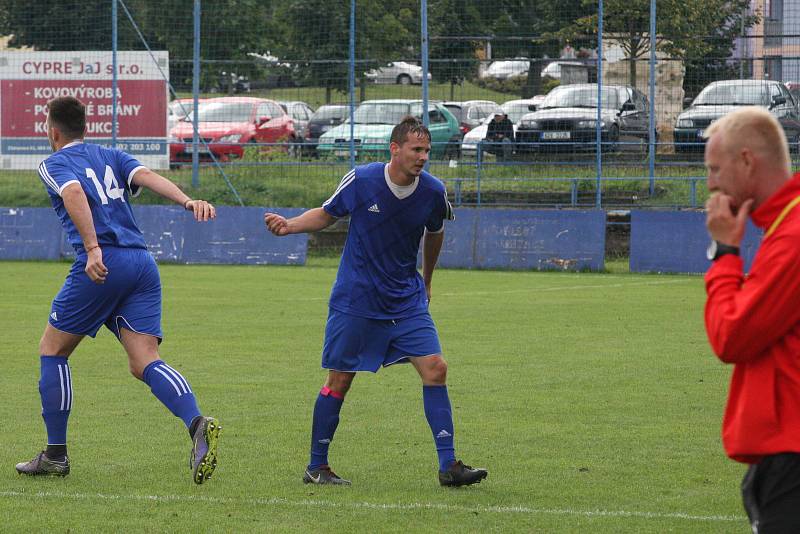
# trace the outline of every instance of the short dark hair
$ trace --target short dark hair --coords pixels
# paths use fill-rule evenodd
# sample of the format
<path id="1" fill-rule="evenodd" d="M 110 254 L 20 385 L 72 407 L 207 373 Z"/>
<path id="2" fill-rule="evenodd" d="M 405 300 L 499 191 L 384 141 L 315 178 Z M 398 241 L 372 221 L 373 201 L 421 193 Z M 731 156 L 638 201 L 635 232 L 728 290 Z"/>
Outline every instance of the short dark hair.
<path id="1" fill-rule="evenodd" d="M 86 128 L 86 115 L 85 106 L 79 99 L 69 96 L 52 98 L 47 104 L 49 118 L 52 126 L 56 127 L 67 137 L 71 139 L 76 139 L 84 136 Z"/>
<path id="2" fill-rule="evenodd" d="M 424 125 L 420 119 L 409 115 L 404 117 L 399 124 L 396 125 L 392 131 L 390 141 L 399 145 L 402 145 L 406 140 L 410 133 L 422 138 L 427 138 L 429 142 L 433 139 L 428 128 Z"/>

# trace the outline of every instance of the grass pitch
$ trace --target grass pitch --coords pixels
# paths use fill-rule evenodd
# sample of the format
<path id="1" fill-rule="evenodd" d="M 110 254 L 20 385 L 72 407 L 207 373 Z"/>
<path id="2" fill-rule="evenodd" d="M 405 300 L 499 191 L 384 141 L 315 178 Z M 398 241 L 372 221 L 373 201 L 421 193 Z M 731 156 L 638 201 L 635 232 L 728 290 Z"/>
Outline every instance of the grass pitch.
<path id="1" fill-rule="evenodd" d="M 453 490 L 438 487 L 433 442 L 423 414 L 419 379 L 410 366 L 397 366 L 357 378 L 345 404 L 330 459 L 337 472 L 354 482 L 351 488 L 307 487 L 300 482 L 308 450 L 311 410 L 325 373 L 318 367 L 329 292 L 337 262 L 318 258 L 304 267 L 162 266 L 165 340 L 161 347 L 163 358 L 188 378 L 205 413 L 218 417 L 223 425 L 219 467 L 207 485 L 194 486 L 187 466 L 190 443 L 182 424 L 152 397 L 147 387 L 129 376 L 123 351 L 107 330 L 81 346 L 71 358 L 75 399 L 68 432 L 73 473 L 65 479 L 22 478 L 13 465 L 36 454 L 45 441 L 39 406 L 37 344 L 53 298 L 69 268 L 65 263 L 0 262 L 0 326 L 4 367 L 0 418 L 6 431 L 0 454 L 0 523 L 3 531 L 244 532 L 248 531 L 427 532 L 748 532 L 737 489 L 744 468 L 724 458 L 718 433 L 730 370 L 712 357 L 702 329 L 703 283 L 699 277 L 616 274 L 525 273 L 441 270 L 435 276 L 432 310 L 450 366 L 449 381 L 459 458 L 490 469 L 489 478 L 478 486 Z"/>

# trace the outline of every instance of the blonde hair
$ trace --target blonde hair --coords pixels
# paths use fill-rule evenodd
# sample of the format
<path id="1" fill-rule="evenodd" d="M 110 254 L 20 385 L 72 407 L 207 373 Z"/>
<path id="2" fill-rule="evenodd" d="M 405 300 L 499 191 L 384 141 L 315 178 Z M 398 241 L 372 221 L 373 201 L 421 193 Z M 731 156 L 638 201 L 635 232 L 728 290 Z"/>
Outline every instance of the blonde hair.
<path id="1" fill-rule="evenodd" d="M 789 169 L 791 165 L 787 140 L 784 131 L 777 119 L 764 108 L 756 106 L 746 106 L 724 116 L 710 125 L 703 134 L 704 139 L 710 139 L 713 135 L 723 134 L 723 145 L 726 150 L 735 152 L 742 148 L 747 147 L 753 152 L 762 156 L 770 166 L 778 166 Z"/>

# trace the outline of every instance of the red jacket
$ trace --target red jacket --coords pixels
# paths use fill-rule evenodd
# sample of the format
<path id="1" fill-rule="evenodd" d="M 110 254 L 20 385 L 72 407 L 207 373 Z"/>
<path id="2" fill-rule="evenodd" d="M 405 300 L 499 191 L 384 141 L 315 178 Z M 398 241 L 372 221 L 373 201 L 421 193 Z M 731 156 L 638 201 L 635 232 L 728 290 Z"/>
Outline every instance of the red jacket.
<path id="1" fill-rule="evenodd" d="M 743 273 L 743 262 L 738 256 L 724 255 L 711 266 L 705 277 L 708 298 L 705 309 L 706 330 L 714 352 L 723 362 L 735 364 L 722 429 L 723 444 L 729 457 L 740 462 L 757 463 L 763 456 L 784 452 L 800 452 L 800 205 L 793 208 L 771 234 L 764 236 L 747 278 Z M 754 223 L 767 231 L 788 204 L 800 194 L 800 172 L 750 215 Z"/>

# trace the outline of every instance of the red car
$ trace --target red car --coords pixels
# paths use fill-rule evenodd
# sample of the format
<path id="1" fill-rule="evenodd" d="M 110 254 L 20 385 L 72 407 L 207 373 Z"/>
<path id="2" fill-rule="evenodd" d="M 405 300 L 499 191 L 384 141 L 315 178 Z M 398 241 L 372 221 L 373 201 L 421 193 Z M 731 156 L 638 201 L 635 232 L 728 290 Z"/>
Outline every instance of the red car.
<path id="1" fill-rule="evenodd" d="M 199 151 L 202 160 L 210 160 L 209 150 L 218 161 L 228 161 L 242 157 L 246 146 L 251 143 L 289 143 L 295 140 L 296 135 L 293 121 L 276 101 L 249 97 L 221 97 L 202 100 L 203 104 L 199 110 L 198 122 L 199 136 L 206 142 L 200 144 Z M 184 162 L 192 160 L 192 115 L 190 114 L 169 131 L 170 162 Z"/>

